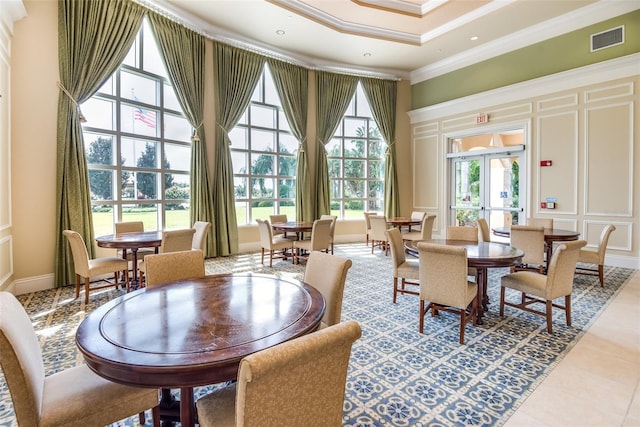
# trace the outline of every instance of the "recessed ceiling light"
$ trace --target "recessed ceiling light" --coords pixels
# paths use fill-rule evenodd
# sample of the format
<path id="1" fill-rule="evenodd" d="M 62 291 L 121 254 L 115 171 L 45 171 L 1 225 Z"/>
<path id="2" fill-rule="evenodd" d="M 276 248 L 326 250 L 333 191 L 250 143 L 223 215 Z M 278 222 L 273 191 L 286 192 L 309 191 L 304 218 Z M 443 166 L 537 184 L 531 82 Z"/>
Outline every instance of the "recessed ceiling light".
<path id="1" fill-rule="evenodd" d="M 372 56 L 372 54 L 368 52 L 367 52 L 363 54 L 364 57 L 368 57 Z"/>
<path id="2" fill-rule="evenodd" d="M 283 30 L 276 30 L 276 34 L 279 35 L 284 35 L 285 33 L 285 31 Z"/>
<path id="3" fill-rule="evenodd" d="M 470 37 L 471 42 L 472 41 L 474 41 L 478 40 L 479 37 L 477 36 L 474 36 Z"/>

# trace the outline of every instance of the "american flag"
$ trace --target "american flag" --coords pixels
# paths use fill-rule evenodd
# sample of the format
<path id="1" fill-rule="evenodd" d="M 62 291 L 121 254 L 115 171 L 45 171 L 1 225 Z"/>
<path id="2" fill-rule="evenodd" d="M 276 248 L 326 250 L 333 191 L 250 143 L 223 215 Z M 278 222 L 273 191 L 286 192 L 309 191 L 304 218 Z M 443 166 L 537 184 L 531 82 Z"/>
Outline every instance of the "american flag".
<path id="1" fill-rule="evenodd" d="M 134 119 L 142 122 L 149 127 L 156 128 L 156 113 L 153 111 L 140 108 L 135 108 L 134 113 Z"/>

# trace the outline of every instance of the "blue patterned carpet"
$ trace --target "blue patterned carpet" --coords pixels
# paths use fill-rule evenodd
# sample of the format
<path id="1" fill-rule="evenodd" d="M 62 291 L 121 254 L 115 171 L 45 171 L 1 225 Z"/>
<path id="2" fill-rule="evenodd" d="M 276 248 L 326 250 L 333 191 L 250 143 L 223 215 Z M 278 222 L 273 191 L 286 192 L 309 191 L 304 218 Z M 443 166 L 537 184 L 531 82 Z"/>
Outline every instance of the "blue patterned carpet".
<path id="1" fill-rule="evenodd" d="M 490 306 L 483 325 L 475 327 L 468 325 L 465 334 L 465 345 L 458 345 L 459 317 L 445 312 L 436 317 L 426 316 L 424 334 L 418 333 L 419 301 L 417 296 L 399 295 L 397 304 L 392 303 L 392 275 L 391 258 L 376 250 L 374 254 L 362 243 L 336 246 L 336 255 L 351 258 L 354 263 L 348 274 L 341 318 L 357 320 L 362 325 L 363 335 L 353 346 L 345 397 L 344 426 L 498 426 L 503 424 L 515 410 L 564 356 L 635 270 L 609 267 L 605 269 L 605 287 L 601 288 L 596 277 L 576 276 L 572 301 L 572 328 L 565 327 L 563 312 L 557 311 L 554 317 L 554 335 L 547 335 L 544 318 L 506 307 L 504 318 L 498 317 L 499 279 L 508 270 L 498 269 L 490 271 L 489 286 Z M 112 289 L 92 293 L 88 306 L 73 298 L 72 287 L 23 295 L 19 298 L 31 316 L 40 339 L 47 375 L 83 362 L 75 345 L 75 330 L 86 314 L 121 293 Z M 273 268 L 261 266 L 259 253 L 208 260 L 206 266 L 207 274 L 252 271 L 301 278 L 304 266 L 295 266 L 284 260 L 274 261 Z M 17 426 L 8 389 L 0 372 L 0 426 Z M 114 424 L 118 426 L 138 426 L 137 416 Z M 208 388 L 198 388 L 196 398 L 208 392 Z M 513 300 L 518 294 L 509 294 Z"/>

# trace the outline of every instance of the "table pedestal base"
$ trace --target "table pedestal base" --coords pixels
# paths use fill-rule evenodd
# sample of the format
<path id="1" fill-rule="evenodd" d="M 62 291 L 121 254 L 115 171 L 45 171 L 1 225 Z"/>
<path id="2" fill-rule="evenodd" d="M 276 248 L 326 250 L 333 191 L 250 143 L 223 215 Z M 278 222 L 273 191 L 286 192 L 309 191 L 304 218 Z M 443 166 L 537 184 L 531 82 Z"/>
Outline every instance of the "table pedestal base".
<path id="1" fill-rule="evenodd" d="M 184 388 L 180 388 L 180 400 L 175 399 L 171 393 L 171 389 L 165 388 L 161 388 L 160 411 L 160 418 L 163 427 L 173 426 L 175 422 L 180 422 L 182 426 L 187 427 L 195 426 L 196 420 L 194 419 L 195 409 L 193 393 L 193 388 L 188 387 Z"/>

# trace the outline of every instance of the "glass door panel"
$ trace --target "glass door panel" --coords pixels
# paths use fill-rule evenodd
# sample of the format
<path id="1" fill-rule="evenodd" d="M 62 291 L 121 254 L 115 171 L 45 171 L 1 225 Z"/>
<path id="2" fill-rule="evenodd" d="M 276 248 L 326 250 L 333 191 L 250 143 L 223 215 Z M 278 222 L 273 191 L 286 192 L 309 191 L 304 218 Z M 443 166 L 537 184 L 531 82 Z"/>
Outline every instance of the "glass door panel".
<path id="1" fill-rule="evenodd" d="M 489 168 L 486 203 L 485 208 L 485 215 L 490 227 L 497 227 L 508 226 L 519 223 L 519 217 L 522 210 L 520 206 L 520 156 L 488 156 L 487 161 Z"/>
<path id="2" fill-rule="evenodd" d="M 482 156 L 472 158 L 462 158 L 454 159 L 453 166 L 454 175 L 453 180 L 454 195 L 453 204 L 451 208 L 454 213 L 455 222 L 454 225 L 459 226 L 475 226 L 477 220 L 480 216 L 483 205 L 482 200 L 483 196 L 482 192 L 481 177 L 482 167 L 481 169 Z"/>

